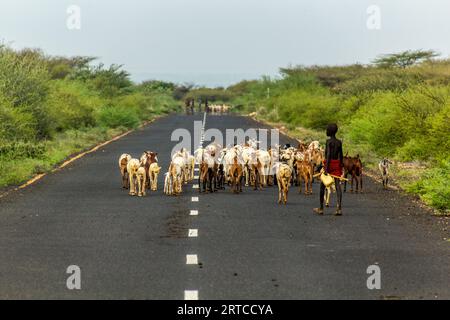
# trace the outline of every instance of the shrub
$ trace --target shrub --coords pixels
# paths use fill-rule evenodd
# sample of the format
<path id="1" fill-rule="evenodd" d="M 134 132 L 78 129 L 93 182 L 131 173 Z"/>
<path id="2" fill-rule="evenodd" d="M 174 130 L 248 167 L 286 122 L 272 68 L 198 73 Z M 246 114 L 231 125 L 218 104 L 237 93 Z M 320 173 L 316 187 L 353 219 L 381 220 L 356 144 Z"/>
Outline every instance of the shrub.
<path id="1" fill-rule="evenodd" d="M 57 81 L 53 83 L 52 90 L 47 101 L 49 113 L 53 121 L 53 128 L 58 131 L 62 131 L 70 129 L 75 129 L 95 125 L 94 107 L 89 103 L 86 102 L 87 99 L 82 97 L 83 93 L 79 85 L 65 81 Z"/>
<path id="2" fill-rule="evenodd" d="M 361 144 L 370 144 L 380 155 L 389 156 L 395 154 L 396 148 L 403 145 L 406 141 L 408 136 L 407 132 L 402 130 L 402 124 L 400 118 L 401 110 L 396 103 L 396 96 L 391 93 L 379 93 L 374 96 L 372 100 L 359 109 L 345 129 L 348 137 L 352 143 Z"/>
<path id="3" fill-rule="evenodd" d="M 38 50 L 31 50 L 27 49 L 17 52 L 5 47 L 0 47 L 0 94 L 10 102 L 12 107 L 21 109 L 25 112 L 31 114 L 34 118 L 34 122 L 35 138 L 40 139 L 49 137 L 51 132 L 50 127 L 51 121 L 48 116 L 48 111 L 45 105 L 45 100 L 47 96 L 49 76 L 46 63 L 42 53 Z"/>
<path id="4" fill-rule="evenodd" d="M 139 125 L 139 116 L 133 108 L 128 108 L 120 106 L 106 106 L 101 108 L 98 114 L 98 121 L 101 126 L 106 127 L 112 128 L 125 127 L 130 129 L 135 128 Z"/>
<path id="5" fill-rule="evenodd" d="M 35 128 L 35 122 L 34 118 L 31 114 L 24 111 L 18 108 L 11 107 L 11 104 L 6 101 L 0 97 L 0 143 L 4 142 L 22 140 L 27 141 L 34 140 L 37 134 Z"/>
<path id="6" fill-rule="evenodd" d="M 45 146 L 43 143 L 21 142 L 15 142 L 13 143 L 8 143 L 0 144 L 0 157 L 5 158 L 11 159 L 32 158 L 40 158 L 44 155 L 45 151 Z"/>
<path id="7" fill-rule="evenodd" d="M 450 208 L 450 158 L 448 158 L 439 162 L 439 166 L 434 168 L 428 169 L 419 181 L 408 186 L 407 191 L 418 194 L 428 204 L 433 206 L 438 209 L 447 210 Z"/>

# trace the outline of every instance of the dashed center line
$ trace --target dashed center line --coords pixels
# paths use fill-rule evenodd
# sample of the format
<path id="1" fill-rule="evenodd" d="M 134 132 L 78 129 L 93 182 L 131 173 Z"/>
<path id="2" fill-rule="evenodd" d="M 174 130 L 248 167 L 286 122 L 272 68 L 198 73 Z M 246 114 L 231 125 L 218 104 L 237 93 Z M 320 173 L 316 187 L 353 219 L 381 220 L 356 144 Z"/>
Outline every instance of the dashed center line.
<path id="1" fill-rule="evenodd" d="M 189 229 L 188 233 L 188 237 L 198 237 L 198 229 Z"/>
<path id="2" fill-rule="evenodd" d="M 184 295 L 184 299 L 187 300 L 199 300 L 198 291 L 199 290 L 185 290 Z"/>
<path id="3" fill-rule="evenodd" d="M 186 256 L 186 264 L 189 265 L 198 265 L 198 258 L 197 254 L 189 254 L 187 255 Z"/>
<path id="4" fill-rule="evenodd" d="M 198 290 L 184 290 L 184 300 L 199 300 Z M 186 254 L 186 265 L 198 265 L 198 258 L 197 254 Z M 204 135 L 206 120 L 206 111 L 204 115 L 200 145 L 202 148 L 204 141 L 205 135 Z M 198 229 L 188 229 L 188 237 L 192 238 L 194 237 L 198 237 Z M 192 209 L 194 210 L 190 210 L 190 216 L 198 216 L 199 212 L 200 211 Z M 194 170 L 198 175 L 194 175 L 194 179 L 199 179 L 198 171 L 199 173 L 199 167 L 195 167 Z M 192 202 L 199 202 L 199 196 L 190 198 Z M 199 189 L 201 185 L 195 184 L 191 187 L 194 189 Z"/>

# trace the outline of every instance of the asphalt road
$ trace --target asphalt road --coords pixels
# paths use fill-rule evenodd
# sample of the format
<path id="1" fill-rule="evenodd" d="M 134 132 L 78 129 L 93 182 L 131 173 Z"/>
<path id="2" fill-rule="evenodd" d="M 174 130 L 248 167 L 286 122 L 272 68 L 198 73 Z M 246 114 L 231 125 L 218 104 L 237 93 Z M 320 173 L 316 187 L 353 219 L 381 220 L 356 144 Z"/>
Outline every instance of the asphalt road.
<path id="1" fill-rule="evenodd" d="M 183 196 L 167 197 L 162 192 L 162 176 L 159 182 L 159 190 L 143 198 L 131 197 L 121 188 L 117 162 L 119 155 L 126 152 L 138 157 L 145 150 L 157 151 L 165 171 L 175 142 L 170 141 L 171 132 L 179 127 L 193 131 L 193 119 L 200 120 L 202 116 L 171 115 L 100 149 L 22 190 L 11 193 L 0 200 L 0 299 L 184 299 L 186 290 L 197 292 L 200 299 L 375 299 L 450 299 L 450 245 L 446 219 L 433 217 L 405 196 L 393 191 L 385 191 L 366 176 L 364 194 L 344 194 L 344 216 L 334 217 L 332 208 L 323 216 L 314 215 L 312 209 L 318 202 L 318 184 L 314 184 L 314 195 L 306 196 L 291 187 L 288 206 L 278 206 L 276 186 L 257 192 L 247 187 L 240 195 L 232 194 L 229 189 L 213 194 L 198 194 L 192 183 L 185 186 Z M 207 128 L 226 129 L 260 127 L 251 119 L 234 116 L 207 116 Z M 81 290 L 68 290 L 66 285 L 68 265 L 78 265 L 81 270 Z M 379 265 L 381 272 L 381 290 L 368 290 L 366 283 L 369 276 L 366 272 L 369 265 Z M 197 255 L 198 264 L 186 264 L 188 254 Z M 188 237 L 189 229 L 198 229 L 198 237 Z M 190 215 L 191 210 L 198 210 L 198 215 Z M 198 195 L 199 202 L 191 202 Z"/>

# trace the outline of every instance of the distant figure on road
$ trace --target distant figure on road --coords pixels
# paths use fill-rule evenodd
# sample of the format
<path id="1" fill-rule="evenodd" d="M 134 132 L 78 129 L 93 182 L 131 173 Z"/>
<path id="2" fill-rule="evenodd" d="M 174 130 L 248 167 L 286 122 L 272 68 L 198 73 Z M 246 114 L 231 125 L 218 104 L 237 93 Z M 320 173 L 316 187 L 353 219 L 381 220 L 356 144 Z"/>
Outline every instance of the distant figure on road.
<path id="1" fill-rule="evenodd" d="M 343 160 L 342 141 L 336 138 L 336 134 L 338 130 L 338 126 L 335 124 L 329 124 L 326 133 L 329 138 L 326 142 L 325 156 L 325 160 L 323 164 L 323 168 L 325 171 L 325 173 L 332 175 L 334 178 L 334 182 L 336 190 L 337 198 L 337 209 L 334 215 L 342 215 L 342 192 L 340 184 L 340 178 L 343 173 Z M 325 186 L 321 181 L 320 192 L 320 207 L 313 209 L 315 213 L 322 215 L 324 211 L 324 204 Z"/>
<path id="2" fill-rule="evenodd" d="M 208 113 L 210 112 L 209 107 L 208 99 L 205 99 L 205 112 Z"/>
<path id="3" fill-rule="evenodd" d="M 200 99 L 202 98 L 198 99 L 198 103 L 199 113 L 203 112 L 202 111 L 202 99 Z"/>
<path id="4" fill-rule="evenodd" d="M 194 114 L 194 99 L 188 98 L 185 101 L 185 110 L 187 115 L 192 114 Z"/>
<path id="5" fill-rule="evenodd" d="M 185 110 L 186 114 L 189 114 L 190 100 L 188 97 L 185 101 Z"/>

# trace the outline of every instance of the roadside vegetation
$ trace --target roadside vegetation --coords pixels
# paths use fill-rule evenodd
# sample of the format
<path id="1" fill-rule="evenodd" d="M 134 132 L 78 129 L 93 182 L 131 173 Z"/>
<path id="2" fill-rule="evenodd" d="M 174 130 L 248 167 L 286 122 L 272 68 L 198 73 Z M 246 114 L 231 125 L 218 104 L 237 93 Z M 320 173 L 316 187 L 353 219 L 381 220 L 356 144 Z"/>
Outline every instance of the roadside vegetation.
<path id="1" fill-rule="evenodd" d="M 227 88 L 226 95 L 237 111 L 248 114 L 253 113 L 259 118 L 285 127 L 299 138 L 317 137 L 324 142 L 324 129 L 329 122 L 336 122 L 341 127 L 339 134 L 344 141 L 345 151 L 352 155 L 360 154 L 367 168 L 375 169 L 380 159 L 386 157 L 396 161 L 392 171 L 396 181 L 404 190 L 419 196 L 426 203 L 443 212 L 449 212 L 450 200 L 450 59 L 436 59 L 436 53 L 429 51 L 408 51 L 403 53 L 380 56 L 370 65 L 290 67 L 281 69 L 281 78 L 273 79 L 266 77 L 253 81 L 244 81 Z"/>
<path id="2" fill-rule="evenodd" d="M 95 64 L 95 59 L 88 57 L 57 57 L 47 56 L 41 50 L 29 49 L 17 51 L 5 46 L 0 46 L 0 187 L 19 184 L 35 174 L 47 172 L 69 156 L 126 131 L 137 127 L 144 122 L 157 116 L 177 110 L 179 106 L 176 96 L 178 88 L 174 84 L 156 81 L 150 81 L 135 85 L 129 78 L 129 74 L 118 65 L 107 67 L 101 64 Z"/>

